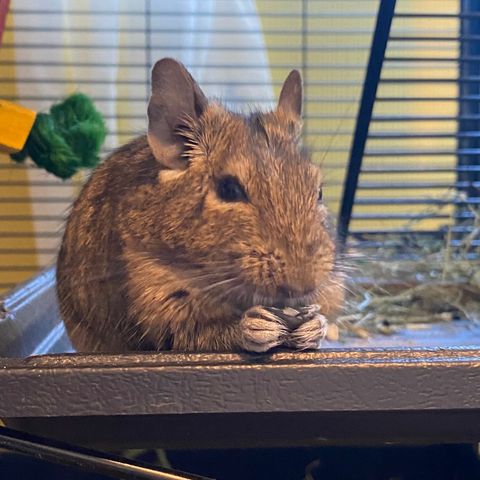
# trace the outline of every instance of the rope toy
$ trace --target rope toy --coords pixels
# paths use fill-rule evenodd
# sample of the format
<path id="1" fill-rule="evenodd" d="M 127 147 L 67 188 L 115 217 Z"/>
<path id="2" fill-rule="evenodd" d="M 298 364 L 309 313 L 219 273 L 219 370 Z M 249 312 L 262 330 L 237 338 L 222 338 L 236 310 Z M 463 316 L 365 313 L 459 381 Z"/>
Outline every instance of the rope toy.
<path id="1" fill-rule="evenodd" d="M 51 107 L 49 113 L 36 113 L 21 106 L 0 99 L 0 150 L 10 153 L 11 158 L 17 162 L 22 162 L 29 156 L 35 164 L 62 179 L 68 179 L 81 169 L 86 168 L 93 168 L 100 160 L 99 155 L 100 149 L 106 137 L 107 131 L 103 117 L 96 109 L 91 99 L 86 95 L 79 93 L 75 93 Z"/>

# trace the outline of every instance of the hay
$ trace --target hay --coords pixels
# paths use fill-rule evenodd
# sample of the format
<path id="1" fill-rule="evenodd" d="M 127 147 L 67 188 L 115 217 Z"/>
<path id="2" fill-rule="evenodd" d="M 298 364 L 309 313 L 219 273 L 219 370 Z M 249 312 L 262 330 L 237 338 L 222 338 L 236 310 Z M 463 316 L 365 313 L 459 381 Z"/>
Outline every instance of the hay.
<path id="1" fill-rule="evenodd" d="M 376 261 L 363 258 L 357 262 L 357 267 L 367 279 L 381 279 L 381 284 L 367 281 L 352 284 L 345 311 L 337 320 L 341 336 L 347 334 L 366 339 L 373 334 L 391 335 L 402 329 L 421 329 L 428 328 L 434 323 L 465 319 L 475 322 L 480 322 L 480 247 L 477 242 L 480 237 L 480 209 L 469 206 L 472 217 L 468 222 L 472 229 L 456 246 L 452 246 L 453 230 L 448 228 L 444 239 L 423 236 L 413 233 L 403 237 L 400 245 L 398 236 L 385 236 L 385 245 L 398 245 L 398 248 L 380 248 L 376 253 Z M 455 193 L 455 198 L 467 202 L 463 195 Z"/>

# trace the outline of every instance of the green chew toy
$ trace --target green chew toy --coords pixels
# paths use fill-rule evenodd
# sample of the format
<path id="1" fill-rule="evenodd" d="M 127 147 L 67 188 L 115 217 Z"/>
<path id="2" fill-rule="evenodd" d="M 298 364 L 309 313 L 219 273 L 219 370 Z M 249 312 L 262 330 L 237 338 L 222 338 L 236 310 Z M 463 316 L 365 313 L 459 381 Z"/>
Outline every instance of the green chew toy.
<path id="1" fill-rule="evenodd" d="M 40 167 L 63 179 L 69 178 L 82 168 L 93 168 L 99 161 L 99 152 L 107 133 L 106 127 L 102 116 L 96 109 L 91 99 L 82 93 L 75 93 L 59 103 L 52 106 L 49 113 L 41 113 L 37 114 L 33 127 L 22 150 L 10 156 L 14 161 L 21 162 L 28 156 Z"/>

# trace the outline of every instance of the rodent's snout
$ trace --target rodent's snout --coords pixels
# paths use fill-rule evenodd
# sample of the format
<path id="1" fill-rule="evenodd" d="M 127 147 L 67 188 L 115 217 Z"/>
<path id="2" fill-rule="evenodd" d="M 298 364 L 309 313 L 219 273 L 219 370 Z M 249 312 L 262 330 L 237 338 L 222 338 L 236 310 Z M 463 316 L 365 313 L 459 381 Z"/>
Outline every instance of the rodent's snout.
<path id="1" fill-rule="evenodd" d="M 244 257 L 242 270 L 247 282 L 253 286 L 255 291 L 260 297 L 269 299 L 273 305 L 284 306 L 300 303 L 315 294 L 321 281 L 321 270 L 313 258 L 303 261 L 286 254 L 285 252 L 276 249 L 271 252 L 261 252 L 257 250 Z"/>

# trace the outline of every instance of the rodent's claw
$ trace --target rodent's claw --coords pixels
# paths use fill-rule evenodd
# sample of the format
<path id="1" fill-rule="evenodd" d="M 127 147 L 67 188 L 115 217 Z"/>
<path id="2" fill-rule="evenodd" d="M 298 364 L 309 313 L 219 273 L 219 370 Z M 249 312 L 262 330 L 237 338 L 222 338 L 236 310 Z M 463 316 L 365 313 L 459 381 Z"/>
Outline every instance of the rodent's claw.
<path id="1" fill-rule="evenodd" d="M 316 313 L 312 319 L 307 320 L 297 328 L 291 332 L 285 344 L 287 346 L 298 350 L 315 349 L 319 348 L 320 342 L 326 337 L 328 325 L 327 320 L 323 315 Z"/>
<path id="2" fill-rule="evenodd" d="M 277 346 L 283 344 L 289 332 L 283 320 L 266 308 L 261 306 L 255 306 L 246 311 L 243 316 L 240 323 L 242 338 L 242 347 L 246 350 L 260 353 L 265 352 Z"/>

